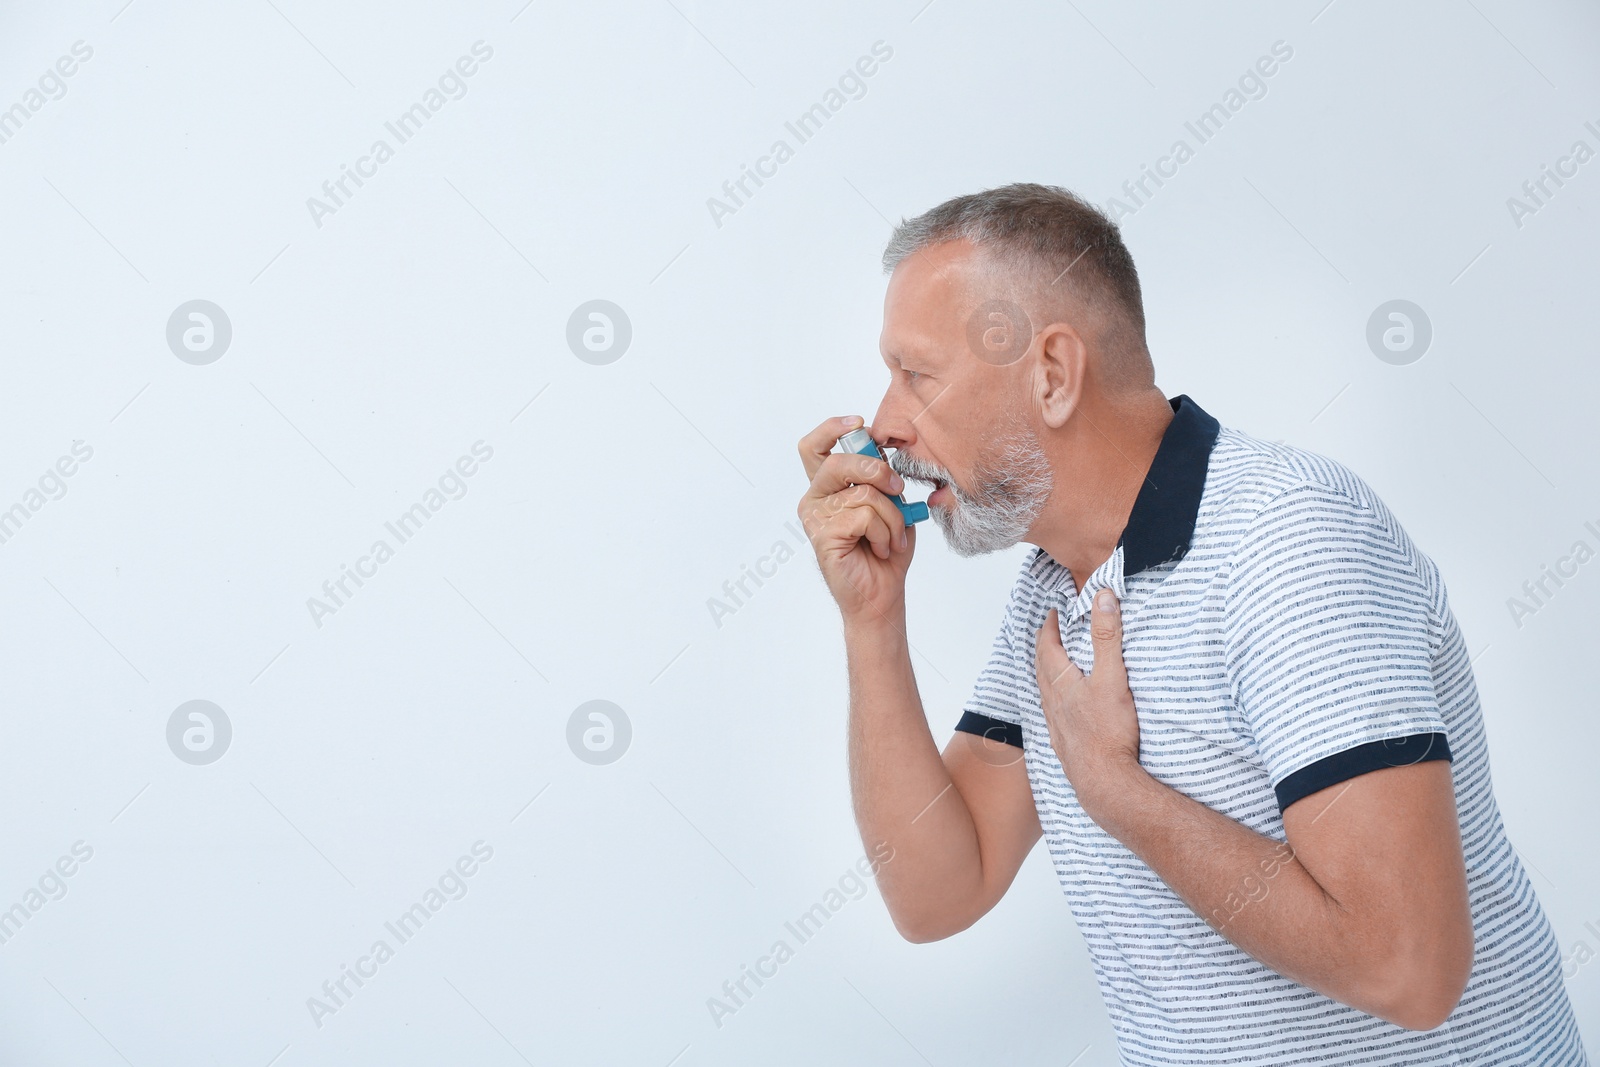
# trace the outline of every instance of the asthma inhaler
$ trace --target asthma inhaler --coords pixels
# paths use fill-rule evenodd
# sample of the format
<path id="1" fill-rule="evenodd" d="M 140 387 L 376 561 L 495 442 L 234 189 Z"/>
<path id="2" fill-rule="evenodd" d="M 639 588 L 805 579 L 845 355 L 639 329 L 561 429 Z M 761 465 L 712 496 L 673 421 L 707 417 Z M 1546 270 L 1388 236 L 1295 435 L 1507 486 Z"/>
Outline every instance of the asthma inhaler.
<path id="1" fill-rule="evenodd" d="M 848 432 L 839 438 L 838 445 L 839 450 L 849 453 L 866 455 L 881 459 L 884 458 L 870 433 L 863 427 Z M 930 518 L 928 505 L 924 502 L 907 502 L 899 495 L 894 495 L 889 498 L 902 514 L 906 527 Z"/>

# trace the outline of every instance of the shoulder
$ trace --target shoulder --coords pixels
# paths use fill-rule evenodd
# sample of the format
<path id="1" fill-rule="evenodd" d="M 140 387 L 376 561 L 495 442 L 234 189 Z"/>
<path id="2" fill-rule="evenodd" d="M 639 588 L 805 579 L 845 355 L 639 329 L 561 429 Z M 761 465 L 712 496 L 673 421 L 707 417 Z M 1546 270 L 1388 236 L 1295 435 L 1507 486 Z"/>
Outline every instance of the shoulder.
<path id="1" fill-rule="evenodd" d="M 1406 534 L 1382 499 L 1364 479 L 1335 459 L 1295 446 L 1263 440 L 1231 428 L 1222 428 L 1213 454 L 1204 508 L 1211 510 L 1213 519 L 1236 531 L 1241 544 L 1259 545 L 1282 527 L 1302 521 L 1314 523 L 1324 535 L 1336 537 L 1343 533 L 1368 532 L 1387 538 L 1409 554 L 1413 552 Z"/>
<path id="2" fill-rule="evenodd" d="M 1219 506 L 1250 518 L 1285 497 L 1322 495 L 1355 511 L 1382 507 L 1375 492 L 1359 476 L 1334 459 L 1295 446 L 1260 439 L 1227 426 L 1220 431 L 1208 475 L 1208 497 L 1215 495 Z"/>
<path id="3" fill-rule="evenodd" d="M 1369 562 L 1384 570 L 1407 573 L 1431 593 L 1440 585 L 1434 564 L 1416 546 L 1377 492 L 1362 478 L 1339 461 L 1302 448 L 1259 439 L 1227 427 L 1220 433 L 1209 478 L 1215 479 L 1215 517 L 1227 532 L 1230 572 L 1235 579 L 1290 571 L 1339 560 Z"/>

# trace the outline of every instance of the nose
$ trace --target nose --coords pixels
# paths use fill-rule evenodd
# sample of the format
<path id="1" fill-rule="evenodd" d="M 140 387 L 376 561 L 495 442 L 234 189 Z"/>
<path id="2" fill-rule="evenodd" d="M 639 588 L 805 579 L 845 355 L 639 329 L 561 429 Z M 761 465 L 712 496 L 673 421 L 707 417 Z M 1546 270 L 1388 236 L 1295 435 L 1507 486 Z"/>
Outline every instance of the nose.
<path id="1" fill-rule="evenodd" d="M 891 385 L 881 401 L 871 424 L 874 437 L 882 447 L 900 449 L 913 445 L 917 438 L 915 423 L 916 409 L 908 402 L 910 398 L 906 396 Z"/>

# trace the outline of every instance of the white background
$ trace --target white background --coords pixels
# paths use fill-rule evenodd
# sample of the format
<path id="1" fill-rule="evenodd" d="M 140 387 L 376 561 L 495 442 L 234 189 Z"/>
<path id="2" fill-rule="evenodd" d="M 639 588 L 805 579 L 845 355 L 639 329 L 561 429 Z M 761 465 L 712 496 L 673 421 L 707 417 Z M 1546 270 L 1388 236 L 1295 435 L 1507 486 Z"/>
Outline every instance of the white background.
<path id="1" fill-rule="evenodd" d="M 1518 627 L 1506 602 L 1600 522 L 1594 431 L 1597 160 L 1517 226 L 1505 201 L 1600 123 L 1596 9 L 1570 1 L 987 4 L 955 0 L 777 6 L 652 0 L 631 4 L 106 0 L 0 7 L 0 109 L 15 103 L 80 39 L 94 56 L 1 147 L 0 509 L 13 505 L 77 439 L 95 452 L 1 548 L 0 909 L 17 902 L 80 839 L 94 854 L 0 949 L 0 1064 L 180 1064 L 1113 1064 L 1117 1056 L 1089 963 L 1041 847 L 993 914 L 946 943 L 902 943 L 875 892 L 848 903 L 804 946 L 783 927 L 824 896 L 861 856 L 846 783 L 844 665 L 837 617 L 806 548 L 786 528 L 804 484 L 793 443 L 826 415 L 873 412 L 887 377 L 876 353 L 888 224 L 961 193 L 1023 179 L 1065 185 L 1102 204 L 1161 155 L 1278 40 L 1294 57 L 1123 226 L 1142 275 L 1159 383 L 1239 428 L 1337 457 L 1370 481 L 1442 569 L 1477 665 L 1500 805 L 1566 953 L 1600 949 L 1593 672 L 1600 562 L 1590 563 Z M 942 744 L 985 657 L 1021 552 L 958 561 L 929 527 L 911 573 L 910 634 L 930 723 Z M 319 1028 L 307 1002 L 479 839 L 495 850 L 468 886 Z M 466 87 L 320 228 L 305 205 L 479 39 L 495 50 Z M 315 625 L 306 604 L 479 439 L 494 458 L 335 614 Z M 165 343 L 167 317 L 190 299 L 214 300 L 232 321 L 232 346 L 207 367 L 180 362 Z M 1435 337 L 1420 362 L 1389 366 L 1366 346 L 1367 316 L 1395 297 L 1424 307 Z M 235 731 L 223 759 L 192 767 L 167 748 L 167 717 L 191 698 L 217 702 Z M 580 362 L 564 340 L 569 314 L 596 297 L 626 309 L 633 344 L 609 366 Z M 618 763 L 591 767 L 567 747 L 567 717 L 594 698 L 625 709 L 634 740 Z M 879 40 L 894 54 L 808 144 L 783 130 Z M 782 136 L 796 156 L 718 227 L 705 202 Z M 782 937 L 797 954 L 719 1028 L 706 1002 Z M 718 627 L 706 602 L 782 539 L 803 550 Z M 1600 963 L 1566 982 L 1586 1034 L 1600 1034 Z"/>

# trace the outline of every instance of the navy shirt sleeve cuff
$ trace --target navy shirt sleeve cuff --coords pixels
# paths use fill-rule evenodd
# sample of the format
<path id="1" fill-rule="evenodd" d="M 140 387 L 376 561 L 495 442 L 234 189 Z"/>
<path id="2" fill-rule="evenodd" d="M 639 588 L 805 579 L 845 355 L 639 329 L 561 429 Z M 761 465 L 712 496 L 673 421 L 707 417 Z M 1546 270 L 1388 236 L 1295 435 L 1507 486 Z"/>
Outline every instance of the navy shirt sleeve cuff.
<path id="1" fill-rule="evenodd" d="M 1275 787 L 1280 812 L 1307 796 L 1343 781 L 1386 767 L 1401 766 L 1433 760 L 1449 760 L 1453 758 L 1445 735 L 1441 733 L 1422 733 L 1363 744 L 1321 759 L 1288 775 Z"/>
<path id="2" fill-rule="evenodd" d="M 982 736 L 990 740 L 1000 741 L 1023 749 L 1023 738 L 1020 724 L 1009 722 L 970 711 L 966 711 L 962 716 L 956 727 L 957 731 L 966 732 Z"/>

